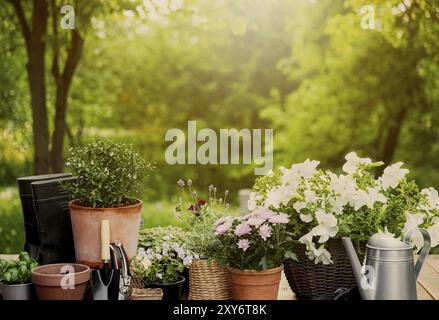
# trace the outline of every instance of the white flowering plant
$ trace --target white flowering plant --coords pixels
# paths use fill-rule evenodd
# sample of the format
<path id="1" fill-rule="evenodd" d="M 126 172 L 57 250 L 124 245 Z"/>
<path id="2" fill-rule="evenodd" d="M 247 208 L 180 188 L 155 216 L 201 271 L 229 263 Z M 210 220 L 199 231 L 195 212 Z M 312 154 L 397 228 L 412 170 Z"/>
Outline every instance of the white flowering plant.
<path id="1" fill-rule="evenodd" d="M 221 265 L 227 265 L 231 267 L 243 270 L 248 269 L 259 271 L 280 266 L 285 258 L 293 258 L 293 253 L 287 249 L 290 248 L 292 239 L 286 230 L 286 226 L 289 221 L 288 215 L 283 213 L 277 212 L 267 209 L 258 209 L 242 217 L 227 216 L 220 219 L 214 224 L 214 233 L 216 237 L 216 243 L 218 255 L 217 258 Z"/>
<path id="2" fill-rule="evenodd" d="M 198 255 L 188 248 L 184 238 L 188 235 L 184 230 L 178 227 L 156 227 L 142 230 L 139 243 L 138 253 L 133 259 L 130 266 L 132 274 L 141 279 L 147 284 L 168 284 L 177 282 L 182 274 L 185 268 L 189 266 L 193 260 L 199 258 Z"/>
<path id="3" fill-rule="evenodd" d="M 190 249 L 198 254 L 200 259 L 214 260 L 217 255 L 217 246 L 214 245 L 215 241 L 215 236 L 212 231 L 214 223 L 220 218 L 226 216 L 230 206 L 227 200 L 229 192 L 226 189 L 223 196 L 219 194 L 217 187 L 211 184 L 208 188 L 207 200 L 204 200 L 193 187 L 191 178 L 184 182 L 181 178 L 177 183 L 181 191 L 181 195 L 178 206 L 176 208 L 176 212 L 179 218 L 185 222 L 190 230 L 187 233 L 187 244 Z"/>
<path id="4" fill-rule="evenodd" d="M 354 151 L 345 156 L 346 162 L 341 170 L 345 173 L 338 175 L 328 170 L 318 169 L 319 162 L 307 160 L 303 163 L 295 164 L 289 169 L 281 167 L 279 171 L 260 178 L 256 182 L 248 204 L 249 209 L 264 208 L 279 212 L 287 213 L 290 221 L 287 230 L 292 233 L 295 240 L 306 246 L 306 255 L 317 263 L 332 264 L 331 254 L 326 248 L 327 241 L 332 238 L 350 237 L 357 245 L 357 249 L 361 251 L 361 243 L 366 241 L 375 232 L 389 232 L 398 237 L 410 227 L 415 225 L 429 228 L 430 233 L 436 230 L 438 225 L 437 210 L 439 206 L 439 198 L 433 190 L 427 189 L 420 192 L 418 186 L 405 178 L 408 170 L 402 167 L 403 163 L 399 162 L 384 168 L 382 176 L 375 178 L 371 170 L 382 165 L 382 162 L 373 162 L 368 158 L 360 158 Z"/>

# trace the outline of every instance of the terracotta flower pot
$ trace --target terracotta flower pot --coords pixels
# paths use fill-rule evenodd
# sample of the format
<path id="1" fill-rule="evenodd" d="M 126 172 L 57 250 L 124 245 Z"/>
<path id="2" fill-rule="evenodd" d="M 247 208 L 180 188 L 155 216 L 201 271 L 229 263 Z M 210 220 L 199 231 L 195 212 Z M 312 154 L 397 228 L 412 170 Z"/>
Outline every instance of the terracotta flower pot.
<path id="1" fill-rule="evenodd" d="M 247 270 L 242 270 L 229 267 L 228 269 L 231 275 L 232 289 L 233 300 L 277 300 L 280 280 L 283 266 L 269 269 L 263 271 Z"/>
<path id="2" fill-rule="evenodd" d="M 78 205 L 76 200 L 69 203 L 75 249 L 75 254 L 77 263 L 84 264 L 92 268 L 99 268 L 101 265 L 101 245 L 100 234 L 101 220 L 110 220 L 110 241 L 120 240 L 123 245 L 129 260 L 136 255 L 140 224 L 142 205 L 141 201 L 134 205 L 114 208 L 96 208 L 86 207 Z"/>
<path id="3" fill-rule="evenodd" d="M 67 264 L 62 263 L 58 264 L 49 264 L 32 269 L 32 282 L 35 286 L 35 289 L 39 300 L 82 300 L 84 296 L 85 290 L 90 277 L 90 269 L 88 266 L 77 264 Z M 73 269 L 73 273 L 69 272 L 66 276 L 68 269 Z"/>

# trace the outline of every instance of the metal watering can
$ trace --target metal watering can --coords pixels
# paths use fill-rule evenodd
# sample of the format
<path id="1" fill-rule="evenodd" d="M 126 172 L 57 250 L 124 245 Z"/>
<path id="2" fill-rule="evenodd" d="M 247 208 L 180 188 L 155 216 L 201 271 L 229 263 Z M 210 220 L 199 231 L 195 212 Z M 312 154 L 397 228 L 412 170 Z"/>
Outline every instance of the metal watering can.
<path id="1" fill-rule="evenodd" d="M 366 257 L 365 265 L 362 267 L 352 244 L 351 239 L 346 237 L 341 238 L 350 261 L 357 284 L 358 289 L 363 300 L 417 300 L 416 281 L 418 277 L 422 266 L 431 246 L 430 234 L 424 229 L 415 229 L 408 232 L 405 236 L 404 241 L 399 240 L 386 233 L 377 233 L 370 237 L 366 246 Z M 418 230 L 422 234 L 424 243 L 415 266 L 414 261 L 413 247 L 410 243 L 412 232 Z"/>

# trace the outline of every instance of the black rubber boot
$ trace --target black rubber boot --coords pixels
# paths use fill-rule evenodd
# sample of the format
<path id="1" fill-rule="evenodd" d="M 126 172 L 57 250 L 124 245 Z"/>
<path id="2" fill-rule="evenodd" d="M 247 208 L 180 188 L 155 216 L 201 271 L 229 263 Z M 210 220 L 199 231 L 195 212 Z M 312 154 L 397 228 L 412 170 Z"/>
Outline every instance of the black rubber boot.
<path id="1" fill-rule="evenodd" d="M 32 193 L 31 183 L 38 181 L 47 180 L 71 176 L 71 174 L 63 173 L 56 173 L 58 174 L 53 174 L 33 176 L 19 178 L 17 181 L 22 207 L 24 221 L 25 235 L 24 251 L 28 252 L 31 257 L 38 260 L 39 249 L 40 245 L 40 238 L 38 228 L 38 220 L 35 212 Z"/>
<path id="2" fill-rule="evenodd" d="M 34 182 L 31 184 L 36 214 L 38 222 L 40 239 L 39 256 L 38 260 L 40 264 L 75 262 L 75 254 L 69 207 L 68 208 L 69 196 L 67 192 L 61 185 L 75 182 L 77 177 L 66 177 L 57 179 Z"/>

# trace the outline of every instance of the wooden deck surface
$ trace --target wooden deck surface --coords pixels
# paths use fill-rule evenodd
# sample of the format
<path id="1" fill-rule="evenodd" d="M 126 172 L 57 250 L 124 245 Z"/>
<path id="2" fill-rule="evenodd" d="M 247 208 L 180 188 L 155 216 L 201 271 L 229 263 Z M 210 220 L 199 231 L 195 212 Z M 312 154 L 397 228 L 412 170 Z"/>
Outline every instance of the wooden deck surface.
<path id="1" fill-rule="evenodd" d="M 418 298 L 420 300 L 439 300 L 439 253 L 434 255 L 429 255 L 426 260 L 422 268 L 421 273 L 419 277 L 417 286 Z M 284 273 L 282 273 L 282 277 L 280 285 L 278 299 L 281 300 L 294 300 L 296 299 L 294 294 L 291 290 L 285 277 Z M 0 258 L 7 259 L 16 259 L 18 255 L 0 255 Z"/>

